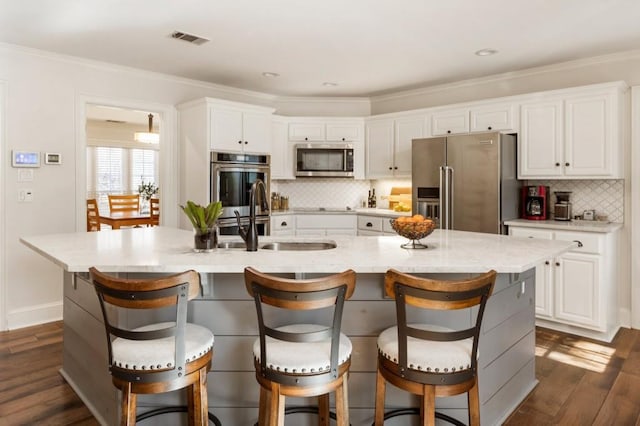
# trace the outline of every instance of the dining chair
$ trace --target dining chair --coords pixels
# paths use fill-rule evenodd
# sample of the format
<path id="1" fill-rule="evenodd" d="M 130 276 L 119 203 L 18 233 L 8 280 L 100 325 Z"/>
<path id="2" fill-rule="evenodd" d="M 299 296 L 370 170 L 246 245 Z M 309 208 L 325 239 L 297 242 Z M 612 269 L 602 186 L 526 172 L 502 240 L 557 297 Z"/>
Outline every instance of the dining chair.
<path id="1" fill-rule="evenodd" d="M 126 195 L 122 195 L 110 194 L 109 196 L 108 194 L 109 206 L 111 214 L 118 212 L 139 212 L 140 206 L 140 198 L 139 194 Z"/>
<path id="2" fill-rule="evenodd" d="M 92 267 L 89 271 L 101 307 L 106 333 L 109 369 L 113 383 L 121 392 L 121 425 L 134 425 L 138 421 L 157 415 L 175 411 L 188 413 L 189 425 L 204 426 L 211 420 L 218 426 L 221 422 L 208 411 L 207 392 L 207 374 L 211 369 L 214 341 L 214 335 L 207 327 L 187 322 L 188 312 L 188 302 L 199 295 L 201 284 L 199 274 L 193 270 L 155 278 L 121 278 L 106 274 Z M 187 388 L 187 406 L 160 407 L 137 415 L 137 394 L 157 394 Z M 135 318 L 144 322 L 135 327 L 126 326 L 126 318 Z M 171 314 L 169 321 L 157 321 Z"/>
<path id="3" fill-rule="evenodd" d="M 245 283 L 247 291 L 254 298 L 258 322 L 259 338 L 254 342 L 253 349 L 255 375 L 260 387 L 258 425 L 284 425 L 284 414 L 303 412 L 318 413 L 319 424 L 328 426 L 330 417 L 335 418 L 337 426 L 349 426 L 347 379 L 351 360 L 352 344 L 349 338 L 340 331 L 344 301 L 350 298 L 355 288 L 355 272 L 351 270 L 319 278 L 307 279 L 288 279 L 266 274 L 247 266 L 245 270 Z M 285 396 L 296 397 L 318 397 L 318 407 L 295 407 L 285 410 Z M 277 323 L 271 314 L 273 309 L 281 311 L 292 320 L 287 324 Z M 329 411 L 330 392 L 335 392 L 336 414 Z M 326 321 L 320 320 L 322 311 L 330 310 L 333 315 L 326 315 Z M 308 311 L 313 317 L 303 320 L 302 311 Z"/>
<path id="4" fill-rule="evenodd" d="M 99 212 L 98 205 L 96 199 L 87 199 L 86 211 L 87 229 L 88 232 L 97 231 L 101 231 L 101 224 L 99 220 Z"/>
<path id="5" fill-rule="evenodd" d="M 158 198 L 150 198 L 149 202 L 150 220 L 150 226 L 159 226 L 160 224 L 160 202 Z"/>
<path id="6" fill-rule="evenodd" d="M 447 414 L 435 412 L 435 398 L 467 393 L 469 426 L 480 426 L 480 409 L 478 385 L 477 358 L 481 325 L 486 303 L 493 290 L 497 273 L 493 270 L 468 279 L 456 280 L 439 280 L 419 277 L 390 269 L 385 276 L 385 293 L 395 300 L 397 325 L 386 329 L 378 336 L 378 362 L 375 398 L 375 426 L 382 426 L 385 419 L 405 414 L 419 414 L 422 426 L 434 426 L 436 417 L 457 425 L 465 425 Z M 386 381 L 401 389 L 420 396 L 420 409 L 398 409 L 384 413 Z M 437 321 L 438 311 L 455 310 L 468 310 L 470 322 L 455 329 L 446 328 L 417 318 L 418 313 Z"/>

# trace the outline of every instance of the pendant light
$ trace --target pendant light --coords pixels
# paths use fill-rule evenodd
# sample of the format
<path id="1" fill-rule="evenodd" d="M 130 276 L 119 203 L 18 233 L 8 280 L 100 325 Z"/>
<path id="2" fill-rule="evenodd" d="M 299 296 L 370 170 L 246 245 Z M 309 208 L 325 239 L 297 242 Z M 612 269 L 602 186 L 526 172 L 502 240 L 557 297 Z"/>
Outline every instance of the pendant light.
<path id="1" fill-rule="evenodd" d="M 148 114 L 148 132 L 134 132 L 134 139 L 139 142 L 156 144 L 159 143 L 159 134 L 152 131 L 153 125 L 153 114 Z"/>

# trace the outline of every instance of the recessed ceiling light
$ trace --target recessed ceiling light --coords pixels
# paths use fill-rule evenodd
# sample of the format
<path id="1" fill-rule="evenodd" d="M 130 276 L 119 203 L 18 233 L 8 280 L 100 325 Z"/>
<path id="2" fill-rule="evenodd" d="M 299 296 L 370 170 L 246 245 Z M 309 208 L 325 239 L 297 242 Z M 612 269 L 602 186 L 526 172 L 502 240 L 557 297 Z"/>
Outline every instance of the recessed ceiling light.
<path id="1" fill-rule="evenodd" d="M 322 85 L 326 87 L 333 87 L 338 86 L 338 84 L 333 82 L 323 82 Z"/>
<path id="2" fill-rule="evenodd" d="M 274 72 L 264 72 L 261 74 L 265 77 L 270 78 L 274 78 L 279 76 L 279 74 Z"/>
<path id="3" fill-rule="evenodd" d="M 494 49 L 488 48 L 484 49 L 482 49 L 475 52 L 475 55 L 480 56 L 490 56 L 498 53 L 498 51 Z"/>

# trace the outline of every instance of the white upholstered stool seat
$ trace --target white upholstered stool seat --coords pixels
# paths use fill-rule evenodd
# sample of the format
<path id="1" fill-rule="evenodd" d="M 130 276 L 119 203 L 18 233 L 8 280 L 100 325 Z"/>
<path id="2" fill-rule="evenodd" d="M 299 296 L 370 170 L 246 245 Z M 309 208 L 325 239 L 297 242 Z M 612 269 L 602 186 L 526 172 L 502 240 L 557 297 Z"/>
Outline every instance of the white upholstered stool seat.
<path id="1" fill-rule="evenodd" d="M 122 338 L 117 338 L 112 341 L 113 363 L 121 368 L 135 370 L 149 370 L 171 368 L 175 365 L 175 339 L 171 337 L 152 340 L 130 340 Z M 187 323 L 185 329 L 185 362 L 190 362 L 205 355 L 213 348 L 214 336 L 209 329 L 195 324 Z M 163 329 L 173 326 L 175 322 L 152 324 L 133 329 L 133 331 L 147 331 Z"/>
<path id="2" fill-rule="evenodd" d="M 269 369 L 295 374 L 317 373 L 329 370 L 330 366 L 331 339 L 315 342 L 289 342 L 266 337 L 267 351 L 267 365 Z M 327 327 L 316 324 L 293 324 L 276 328 L 279 331 L 295 333 L 308 333 L 322 330 Z M 346 335 L 340 332 L 339 353 L 338 363 L 342 364 L 349 360 L 352 350 L 352 343 Z M 260 340 L 256 339 L 253 346 L 254 359 L 260 362 Z"/>
<path id="3" fill-rule="evenodd" d="M 472 338 L 459 341 L 430 341 L 409 337 L 407 341 L 407 359 L 408 367 L 415 370 L 439 373 L 454 372 L 471 368 L 471 359 L 473 340 Z M 377 344 L 379 353 L 386 358 L 397 363 L 399 358 L 398 337 L 398 327 L 394 326 L 383 331 L 378 337 Z M 455 331 L 444 327 L 426 324 L 411 324 L 411 326 L 422 330 L 439 331 Z"/>

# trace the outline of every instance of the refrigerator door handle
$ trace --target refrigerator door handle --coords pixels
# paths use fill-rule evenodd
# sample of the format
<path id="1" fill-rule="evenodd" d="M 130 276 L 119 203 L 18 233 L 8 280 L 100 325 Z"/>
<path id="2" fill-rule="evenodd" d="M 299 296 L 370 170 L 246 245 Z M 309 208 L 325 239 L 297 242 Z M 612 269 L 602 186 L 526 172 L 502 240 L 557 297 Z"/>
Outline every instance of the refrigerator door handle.
<path id="1" fill-rule="evenodd" d="M 447 167 L 449 173 L 447 185 L 450 200 L 449 201 L 448 207 L 450 218 L 449 222 L 450 226 L 446 229 L 454 229 L 454 169 L 451 167 Z"/>
<path id="2" fill-rule="evenodd" d="M 444 167 L 440 165 L 439 170 L 439 194 L 438 201 L 439 199 L 438 205 L 439 225 L 440 229 L 445 229 L 444 224 L 445 218 L 442 213 L 443 211 L 443 194 L 445 194 L 443 191 L 443 181 Z M 445 204 L 446 206 L 446 199 Z"/>

